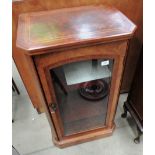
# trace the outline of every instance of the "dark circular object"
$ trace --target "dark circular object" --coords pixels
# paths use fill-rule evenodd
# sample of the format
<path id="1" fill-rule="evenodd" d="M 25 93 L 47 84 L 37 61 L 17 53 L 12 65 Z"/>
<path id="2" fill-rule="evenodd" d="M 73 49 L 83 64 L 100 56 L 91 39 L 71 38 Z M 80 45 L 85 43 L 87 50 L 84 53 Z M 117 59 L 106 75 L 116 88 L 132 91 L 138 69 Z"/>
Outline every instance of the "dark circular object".
<path id="1" fill-rule="evenodd" d="M 121 116 L 122 118 L 126 118 L 127 116 L 126 112 L 125 114 L 124 112 Z"/>
<path id="2" fill-rule="evenodd" d="M 134 142 L 137 144 L 141 143 L 140 142 L 140 137 L 138 137 L 134 139 Z"/>
<path id="3" fill-rule="evenodd" d="M 91 100 L 99 100 L 105 97 L 108 93 L 108 85 L 106 81 L 102 80 L 94 80 L 96 81 L 86 82 L 83 84 L 82 83 L 80 90 L 79 88 L 80 95 L 86 99 Z"/>

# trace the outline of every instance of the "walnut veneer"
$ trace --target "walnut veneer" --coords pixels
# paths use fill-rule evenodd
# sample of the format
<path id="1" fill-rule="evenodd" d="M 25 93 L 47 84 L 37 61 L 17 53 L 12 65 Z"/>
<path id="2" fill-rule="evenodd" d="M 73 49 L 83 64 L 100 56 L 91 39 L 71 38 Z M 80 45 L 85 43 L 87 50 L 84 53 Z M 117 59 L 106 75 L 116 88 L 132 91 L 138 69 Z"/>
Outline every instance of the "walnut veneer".
<path id="1" fill-rule="evenodd" d="M 18 51 L 24 55 L 27 60 L 28 69 L 31 74 L 26 76 L 31 76 L 33 84 L 37 87 L 41 89 L 41 96 L 37 96 L 44 100 L 42 103 L 46 111 L 53 135 L 53 142 L 60 147 L 64 147 L 83 142 L 106 136 L 111 135 L 115 127 L 114 120 L 120 88 L 123 71 L 126 55 L 128 50 L 129 40 L 133 37 L 136 27 L 126 16 L 116 9 L 101 5 L 95 6 L 72 7 L 72 8 L 59 9 L 51 11 L 45 11 L 21 14 L 18 21 L 17 40 L 16 44 Z M 73 126 L 70 126 L 65 132 L 65 127 L 62 122 L 63 120 L 59 106 L 61 96 L 57 96 L 56 92 L 54 76 L 57 74 L 52 74 L 56 68 L 58 68 L 66 64 L 70 64 L 74 62 L 88 61 L 95 60 L 103 59 L 103 62 L 108 59 L 114 61 L 112 72 L 111 82 L 109 86 L 109 93 L 107 103 L 107 110 L 103 117 L 105 121 L 104 125 L 100 126 L 96 126 L 96 125 L 100 118 L 102 120 L 102 114 L 99 119 L 89 120 L 89 125 L 93 126 L 93 128 L 86 128 L 86 130 L 75 132 L 72 135 Z M 82 105 L 80 105 L 79 113 L 84 115 Z M 93 111 L 86 110 L 89 117 L 93 115 Z M 76 130 L 80 128 L 80 125 L 76 124 Z M 94 110 L 99 114 L 100 109 Z M 81 128 L 88 125 L 83 123 Z M 61 87 L 65 90 L 62 85 L 59 80 Z M 70 103 L 74 102 L 74 96 L 73 99 Z M 102 108 L 102 104 L 98 105 Z M 32 89 L 28 91 L 31 93 Z M 75 114 L 73 110 L 72 115 Z M 92 107 L 92 101 L 90 105 Z M 70 117 L 69 120 L 73 120 Z M 79 118 L 81 118 L 79 114 Z"/>

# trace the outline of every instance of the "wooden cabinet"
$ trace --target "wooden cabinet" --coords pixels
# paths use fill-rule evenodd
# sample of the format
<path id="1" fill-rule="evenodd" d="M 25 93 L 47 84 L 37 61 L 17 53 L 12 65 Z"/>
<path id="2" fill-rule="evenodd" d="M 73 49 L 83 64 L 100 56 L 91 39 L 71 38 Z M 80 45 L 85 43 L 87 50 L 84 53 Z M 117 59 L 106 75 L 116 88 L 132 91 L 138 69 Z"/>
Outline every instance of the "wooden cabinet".
<path id="1" fill-rule="evenodd" d="M 32 60 L 35 67 L 33 68 L 31 62 L 29 61 L 30 70 L 33 69 L 35 70 L 31 76 L 36 75 L 39 79 L 41 83 L 35 83 L 35 77 L 32 78 L 35 84 L 41 86 L 45 102 L 43 102 L 51 127 L 53 135 L 53 141 L 58 147 L 63 147 L 91 140 L 105 136 L 111 135 L 115 126 L 114 119 L 120 88 L 124 65 L 129 43 L 129 40 L 134 34 L 136 27 L 126 16 L 116 9 L 100 5 L 98 6 L 88 6 L 59 9 L 51 11 L 45 11 L 22 14 L 19 16 L 16 47 L 26 56 L 28 60 Z"/>

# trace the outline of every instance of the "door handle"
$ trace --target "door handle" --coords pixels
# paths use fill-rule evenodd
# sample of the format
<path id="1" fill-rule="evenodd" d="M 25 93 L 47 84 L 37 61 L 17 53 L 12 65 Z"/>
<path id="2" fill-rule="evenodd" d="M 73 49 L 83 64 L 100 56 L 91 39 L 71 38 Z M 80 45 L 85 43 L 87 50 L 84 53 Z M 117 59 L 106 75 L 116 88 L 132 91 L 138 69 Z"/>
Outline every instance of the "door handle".
<path id="1" fill-rule="evenodd" d="M 51 103 L 49 106 L 49 108 L 53 110 L 54 111 L 58 110 L 57 109 L 57 107 L 56 103 Z"/>

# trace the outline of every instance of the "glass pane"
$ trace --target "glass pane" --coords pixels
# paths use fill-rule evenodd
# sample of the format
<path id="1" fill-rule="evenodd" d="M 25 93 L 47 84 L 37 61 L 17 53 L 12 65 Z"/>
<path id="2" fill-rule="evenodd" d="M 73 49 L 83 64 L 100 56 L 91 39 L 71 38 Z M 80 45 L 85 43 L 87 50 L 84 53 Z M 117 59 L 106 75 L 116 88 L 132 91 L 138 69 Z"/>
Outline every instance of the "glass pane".
<path id="1" fill-rule="evenodd" d="M 113 60 L 108 59 L 93 59 L 91 60 L 81 61 L 68 64 L 52 69 L 51 73 L 53 81 L 57 100 L 61 118 L 63 125 L 65 135 L 69 135 L 105 126 L 107 108 L 108 100 L 110 89 L 111 75 L 112 77 Z"/>

